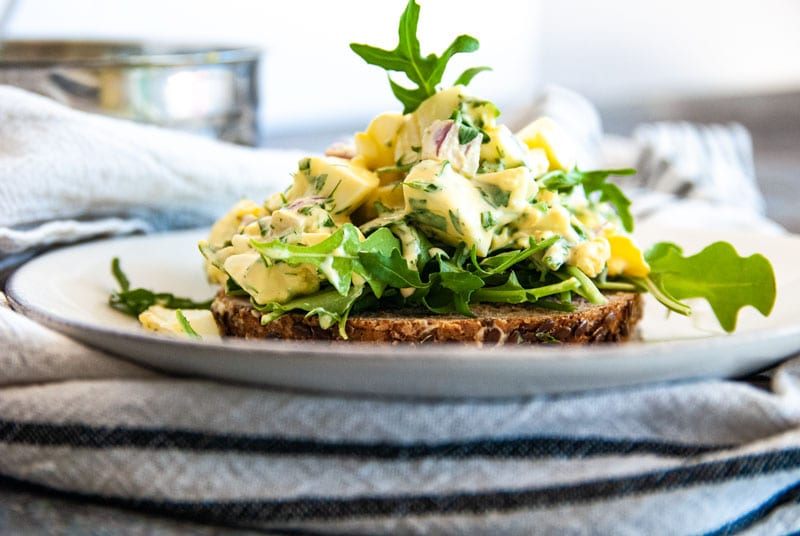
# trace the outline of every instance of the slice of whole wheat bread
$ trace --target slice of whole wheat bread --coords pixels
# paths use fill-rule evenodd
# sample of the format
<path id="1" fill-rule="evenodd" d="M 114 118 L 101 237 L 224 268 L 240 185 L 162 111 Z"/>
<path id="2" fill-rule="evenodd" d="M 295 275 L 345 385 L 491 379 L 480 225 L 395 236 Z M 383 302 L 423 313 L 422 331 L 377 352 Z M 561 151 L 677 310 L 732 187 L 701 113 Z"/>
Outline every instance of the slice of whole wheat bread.
<path id="1" fill-rule="evenodd" d="M 461 315 L 436 315 L 426 310 L 410 308 L 361 312 L 350 316 L 345 324 L 348 340 L 365 342 L 416 343 L 459 342 L 506 344 L 551 342 L 584 343 L 624 341 L 629 339 L 642 315 L 643 304 L 641 294 L 628 292 L 606 293 L 609 302 L 604 305 L 592 305 L 581 299 L 576 300 L 576 309 L 571 312 L 561 312 L 525 304 L 478 304 L 470 307 L 477 317 L 468 317 Z M 307 317 L 302 313 L 288 313 L 262 326 L 261 315 L 246 298 L 229 296 L 221 290 L 210 307 L 223 335 L 254 339 L 341 340 L 338 326 L 326 330 L 320 327 L 317 317 Z"/>

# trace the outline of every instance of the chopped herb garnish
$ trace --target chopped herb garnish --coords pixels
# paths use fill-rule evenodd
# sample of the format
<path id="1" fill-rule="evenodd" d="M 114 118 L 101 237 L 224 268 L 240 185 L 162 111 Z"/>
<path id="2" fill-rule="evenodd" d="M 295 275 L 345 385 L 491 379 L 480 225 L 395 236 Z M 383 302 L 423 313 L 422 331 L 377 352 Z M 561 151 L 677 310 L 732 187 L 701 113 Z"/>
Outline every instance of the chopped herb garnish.
<path id="1" fill-rule="evenodd" d="M 309 177 L 309 183 L 313 186 L 315 193 L 320 193 L 324 187 L 328 177 L 328 175 L 324 173 L 316 176 Z"/>
<path id="2" fill-rule="evenodd" d="M 505 170 L 505 161 L 501 159 L 493 160 L 494 161 L 486 160 L 481 161 L 479 167 L 477 171 L 478 174 L 490 173 Z"/>
<path id="3" fill-rule="evenodd" d="M 490 137 L 476 125 L 471 122 L 468 117 L 465 117 L 461 110 L 459 108 L 453 112 L 451 118 L 455 123 L 458 128 L 459 144 L 464 145 L 470 142 L 478 136 L 482 136 L 482 143 L 487 143 L 490 141 Z"/>
<path id="4" fill-rule="evenodd" d="M 409 219 L 416 222 L 421 225 L 427 226 L 443 233 L 447 233 L 447 221 L 445 217 L 430 211 L 427 207 L 427 201 L 423 199 L 408 198 L 407 200 L 412 209 L 408 216 Z"/>
<path id="5" fill-rule="evenodd" d="M 498 208 L 507 206 L 509 201 L 511 192 L 506 190 L 504 190 L 493 184 L 481 183 L 478 189 L 482 197 L 494 208 Z"/>
<path id="6" fill-rule="evenodd" d="M 402 183 L 404 186 L 429 193 L 440 191 L 441 187 L 435 183 L 431 183 L 419 181 L 406 181 Z"/>
<path id="7" fill-rule="evenodd" d="M 495 216 L 491 211 L 481 212 L 481 224 L 484 230 L 487 230 L 493 227 L 497 224 L 497 220 Z"/>
<path id="8" fill-rule="evenodd" d="M 376 169 L 375 173 L 380 176 L 389 174 L 394 173 L 407 173 L 417 162 L 417 160 L 413 161 L 414 162 L 403 164 L 399 164 L 392 166 L 387 166 Z"/>
<path id="9" fill-rule="evenodd" d="M 464 234 L 461 224 L 461 222 L 457 214 L 450 210 L 448 211 L 450 220 L 454 229 L 458 234 L 463 236 Z"/>

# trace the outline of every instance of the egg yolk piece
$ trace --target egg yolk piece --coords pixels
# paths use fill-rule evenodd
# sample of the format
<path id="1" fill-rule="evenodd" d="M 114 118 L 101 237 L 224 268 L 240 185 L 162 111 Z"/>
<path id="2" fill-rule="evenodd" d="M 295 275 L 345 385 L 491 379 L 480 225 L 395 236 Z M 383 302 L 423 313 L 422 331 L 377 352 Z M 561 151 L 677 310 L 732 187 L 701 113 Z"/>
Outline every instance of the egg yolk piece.
<path id="1" fill-rule="evenodd" d="M 650 268 L 644 257 L 643 253 L 630 237 L 622 235 L 612 235 L 607 237 L 610 246 L 611 254 L 607 264 L 608 268 L 608 274 L 613 276 L 621 274 L 633 277 L 646 277 L 650 272 Z"/>

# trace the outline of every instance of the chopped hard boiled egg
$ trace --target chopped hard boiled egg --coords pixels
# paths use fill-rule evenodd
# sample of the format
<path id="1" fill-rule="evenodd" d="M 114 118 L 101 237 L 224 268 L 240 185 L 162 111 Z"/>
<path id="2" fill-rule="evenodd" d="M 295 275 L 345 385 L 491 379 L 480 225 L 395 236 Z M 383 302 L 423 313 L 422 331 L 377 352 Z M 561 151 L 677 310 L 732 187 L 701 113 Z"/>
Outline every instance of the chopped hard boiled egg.
<path id="1" fill-rule="evenodd" d="M 550 170 L 569 170 L 575 165 L 577 152 L 574 144 L 565 130 L 549 117 L 542 117 L 532 122 L 516 134 L 518 138 L 531 149 L 541 149 L 545 151 L 550 164 Z"/>
<path id="2" fill-rule="evenodd" d="M 329 211 L 333 214 L 349 215 L 379 186 L 379 179 L 373 172 L 363 167 L 357 166 L 345 159 L 333 157 L 310 157 L 300 161 L 298 172 L 294 175 L 294 183 L 286 195 L 287 201 L 292 201 L 305 198 L 331 199 Z"/>
<path id="3" fill-rule="evenodd" d="M 464 86 L 455 86 L 438 92 L 421 103 L 417 110 L 404 116 L 403 123 L 397 132 L 394 157 L 395 163 L 402 165 L 412 164 L 423 159 L 420 154 L 425 130 L 438 121 L 452 120 L 456 114 L 462 107 L 466 107 L 467 116 L 474 117 L 481 122 L 492 120 L 497 112 L 493 105 L 485 101 L 477 101 L 464 95 Z"/>
<path id="4" fill-rule="evenodd" d="M 579 243 L 571 249 L 568 262 L 578 268 L 589 277 L 596 277 L 602 272 L 610 255 L 610 249 L 609 242 L 603 237 L 598 237 L 594 239 Z"/>
<path id="5" fill-rule="evenodd" d="M 269 266 L 264 261 L 255 251 L 232 255 L 225 260 L 223 266 L 225 271 L 240 287 L 248 292 L 257 303 L 267 303 L 272 301 L 285 302 L 297 295 L 309 294 L 318 291 L 320 283 L 315 266 L 307 264 L 292 265 L 282 262 L 277 262 Z"/>
<path id="6" fill-rule="evenodd" d="M 376 218 L 381 214 L 389 212 L 402 210 L 405 203 L 402 181 L 394 181 L 394 182 L 379 186 L 365 201 L 357 210 L 353 215 L 353 219 L 358 221 L 365 222 Z"/>
<path id="7" fill-rule="evenodd" d="M 488 135 L 489 139 L 481 145 L 480 154 L 481 160 L 493 163 L 499 163 L 506 168 L 511 168 L 526 165 L 528 164 L 529 152 L 528 148 L 504 125 L 499 125 L 486 131 Z"/>
<path id="8" fill-rule="evenodd" d="M 153 305 L 139 315 L 139 320 L 146 329 L 174 336 L 188 338 L 197 338 L 205 340 L 220 340 L 220 333 L 211 311 L 203 309 L 171 309 L 158 305 Z"/>
<path id="9" fill-rule="evenodd" d="M 612 276 L 622 274 L 634 277 L 644 277 L 649 274 L 650 268 L 645 259 L 642 251 L 629 236 L 615 234 L 607 237 L 608 242 L 610 246 L 610 257 L 608 260 L 608 274 Z"/>
<path id="10" fill-rule="evenodd" d="M 491 226 L 485 224 L 491 216 L 493 208 L 482 195 L 480 190 L 472 181 L 455 171 L 449 162 L 441 162 L 434 160 L 424 160 L 412 168 L 404 182 L 405 190 L 406 210 L 409 219 L 429 233 L 447 244 L 454 245 L 463 242 L 470 248 L 475 247 L 478 255 L 485 256 L 488 252 L 492 239 Z"/>
<path id="11" fill-rule="evenodd" d="M 354 138 L 356 153 L 363 158 L 364 166 L 373 171 L 379 168 L 395 165 L 395 146 L 398 132 L 404 121 L 404 115 L 393 112 L 386 112 L 375 117 L 364 132 L 357 133 Z"/>

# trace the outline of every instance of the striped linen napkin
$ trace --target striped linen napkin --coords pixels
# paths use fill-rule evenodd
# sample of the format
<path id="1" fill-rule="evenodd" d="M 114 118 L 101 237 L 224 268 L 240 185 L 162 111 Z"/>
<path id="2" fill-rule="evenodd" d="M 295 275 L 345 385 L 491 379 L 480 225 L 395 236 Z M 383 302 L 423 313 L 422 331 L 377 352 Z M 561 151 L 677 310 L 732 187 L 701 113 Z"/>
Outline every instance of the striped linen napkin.
<path id="1" fill-rule="evenodd" d="M 707 380 L 584 393 L 495 400 L 423 400 L 346 397 L 262 389 L 202 380 L 163 376 L 94 351 L 28 320 L 2 305 L 0 312 L 0 436 L 0 473 L 3 480 L 84 500 L 210 523 L 302 534 L 783 534 L 800 529 L 800 360 L 789 361 L 774 373 L 771 392 L 740 381 Z"/>
<path id="2" fill-rule="evenodd" d="M 782 534 L 800 530 L 800 359 L 790 360 L 773 372 L 768 390 L 744 381 L 707 380 L 580 393 L 491 400 L 465 399 L 446 400 L 332 396 L 162 375 L 79 344 L 12 311 L 0 297 L 0 481 L 85 500 L 203 522 L 295 534 Z M 0 99 L 0 185 L 20 196 L 9 208 L 26 201 L 33 208 L 42 189 L 13 188 L 3 170 L 27 170 L 53 154 L 26 153 L 33 138 L 2 127 L 17 112 L 5 102 L 33 102 L 26 113 L 41 111 L 39 133 L 64 127 L 88 137 L 95 150 L 111 150 L 122 135 L 132 136 L 140 145 L 122 144 L 133 162 L 146 153 L 148 163 L 169 161 L 170 134 L 158 133 L 159 149 L 152 148 L 137 126 L 90 118 L 6 91 L 17 100 Z M 150 212 L 133 211 L 109 184 L 132 177 L 121 164 L 100 175 L 79 175 L 89 185 L 98 180 L 104 186 L 44 196 L 57 221 L 73 218 L 82 232 L 81 214 L 145 222 L 164 209 L 140 196 Z M 693 210 L 696 218 L 711 211 L 717 224 L 741 224 L 742 208 L 731 214 L 719 200 L 690 195 L 691 188 L 671 188 L 680 181 L 654 179 L 640 186 L 643 202 L 655 195 L 670 201 L 670 211 Z M 200 167 L 186 161 L 183 167 L 168 166 L 179 186 L 185 176 L 209 180 Z M 187 192 L 163 181 L 160 200 L 173 203 Z M 34 250 L 59 240 L 34 224 L 45 240 L 2 252 Z M 223 162 L 223 154 L 181 138 L 175 147 L 209 152 Z M 775 228 L 754 209 L 749 220 L 755 229 Z M 6 218 L 5 229 L 24 232 L 29 221 Z M 78 202 L 69 213 L 58 211 L 58 194 Z M 655 202 L 649 218 L 669 217 Z M 74 148 L 65 132 L 58 137 L 70 153 Z M 78 161 L 63 160 L 80 172 L 85 171 Z M 631 163 L 641 154 L 641 147 L 628 154 Z M 62 168 L 54 185 L 69 179 Z M 191 206 L 203 208 L 198 196 Z M 97 207 L 113 208 L 98 215 Z M 147 176 L 135 176 L 149 186 Z"/>

